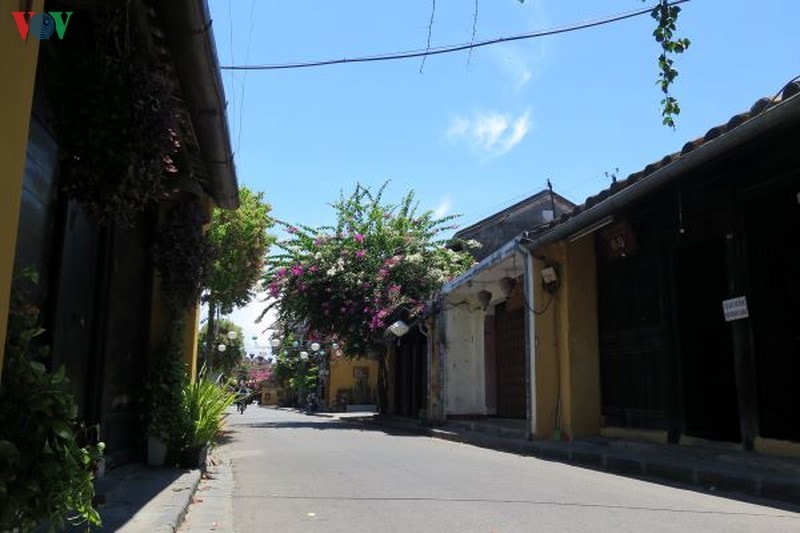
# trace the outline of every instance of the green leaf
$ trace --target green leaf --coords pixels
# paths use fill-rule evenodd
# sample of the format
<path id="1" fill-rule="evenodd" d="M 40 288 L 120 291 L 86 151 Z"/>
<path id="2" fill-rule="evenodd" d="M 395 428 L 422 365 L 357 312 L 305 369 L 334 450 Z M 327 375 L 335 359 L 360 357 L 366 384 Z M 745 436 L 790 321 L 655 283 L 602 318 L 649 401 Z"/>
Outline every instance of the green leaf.
<path id="1" fill-rule="evenodd" d="M 51 427 L 54 433 L 63 439 L 70 439 L 73 437 L 73 433 L 68 424 L 61 420 L 53 420 L 51 423 Z"/>
<path id="2" fill-rule="evenodd" d="M 18 457 L 20 453 L 16 446 L 11 442 L 7 440 L 0 440 L 0 461 L 8 463 Z"/>

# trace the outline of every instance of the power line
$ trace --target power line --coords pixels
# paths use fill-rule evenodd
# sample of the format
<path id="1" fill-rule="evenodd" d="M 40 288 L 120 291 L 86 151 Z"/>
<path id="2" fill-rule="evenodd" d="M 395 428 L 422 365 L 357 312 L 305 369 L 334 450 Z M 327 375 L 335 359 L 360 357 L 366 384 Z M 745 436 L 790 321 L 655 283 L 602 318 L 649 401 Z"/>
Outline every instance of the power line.
<path id="1" fill-rule="evenodd" d="M 428 27 L 427 40 L 426 51 L 430 51 L 430 46 L 435 13 L 436 9 L 436 0 L 432 0 L 432 6 L 430 19 Z M 425 53 L 423 56 L 422 62 L 420 66 L 420 73 L 422 73 L 426 59 L 429 54 Z"/>
<path id="2" fill-rule="evenodd" d="M 248 71 L 245 71 L 243 76 L 240 101 L 239 106 L 239 120 L 236 145 L 235 149 L 237 154 L 239 150 L 241 141 L 243 112 L 245 96 L 245 91 L 247 79 Z M 255 0 L 251 0 L 250 13 L 250 25 L 249 29 L 245 57 L 245 63 L 248 63 L 251 44 L 254 22 Z"/>
<path id="3" fill-rule="evenodd" d="M 613 23 L 651 13 L 654 8 L 650 7 L 591 21 L 557 28 L 474 42 L 438 47 L 429 49 L 390 53 L 369 56 L 278 64 L 256 65 L 227 65 L 219 67 L 224 70 L 281 70 L 307 68 L 353 63 L 361 63 L 385 61 L 424 57 L 451 53 L 503 43 L 530 39 L 572 32 Z M 667 5 L 679 5 L 690 0 L 676 0 Z"/>
<path id="4" fill-rule="evenodd" d="M 231 126 L 232 131 L 235 131 L 236 125 L 236 89 L 234 72 L 231 72 L 230 80 L 232 109 L 231 110 L 232 121 Z M 232 0 L 228 0 L 229 31 L 229 41 L 231 61 L 233 63 L 235 62 L 234 55 L 233 17 L 232 4 Z"/>

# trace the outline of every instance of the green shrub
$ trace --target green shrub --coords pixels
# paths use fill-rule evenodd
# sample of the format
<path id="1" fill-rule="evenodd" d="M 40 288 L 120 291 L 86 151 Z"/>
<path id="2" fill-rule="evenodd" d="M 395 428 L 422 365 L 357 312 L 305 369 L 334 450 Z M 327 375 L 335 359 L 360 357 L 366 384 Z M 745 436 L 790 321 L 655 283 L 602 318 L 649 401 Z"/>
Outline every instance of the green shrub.
<path id="1" fill-rule="evenodd" d="M 56 372 L 48 372 L 44 364 L 36 360 L 45 358 L 47 349 L 35 347 L 35 338 L 43 331 L 38 328 L 38 308 L 19 302 L 20 295 L 16 292 L 10 311 L 9 326 L 5 351 L 5 366 L 0 387 L 0 496 L 0 531 L 29 531 L 46 522 L 52 529 L 61 528 L 68 522 L 75 524 L 100 525 L 100 516 L 92 504 L 94 493 L 93 479 L 95 463 L 102 457 L 103 444 L 85 444 L 87 436 L 77 417 L 78 410 L 62 368 Z M 34 275 L 27 276 L 35 282 Z"/>
<path id="2" fill-rule="evenodd" d="M 149 368 L 147 384 L 148 418 L 146 431 L 148 436 L 154 437 L 164 442 L 169 451 L 168 463 L 173 465 L 183 446 L 190 428 L 190 423 L 183 405 L 183 389 L 189 383 L 180 341 L 183 329 L 183 321 L 175 320 L 164 342 L 164 347 L 154 356 Z"/>

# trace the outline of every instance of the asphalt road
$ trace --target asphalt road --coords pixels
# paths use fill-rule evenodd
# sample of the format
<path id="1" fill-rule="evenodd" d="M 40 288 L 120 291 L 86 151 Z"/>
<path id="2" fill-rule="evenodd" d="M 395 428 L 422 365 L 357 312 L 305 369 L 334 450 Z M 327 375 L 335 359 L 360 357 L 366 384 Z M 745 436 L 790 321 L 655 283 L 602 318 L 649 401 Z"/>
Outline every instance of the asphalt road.
<path id="1" fill-rule="evenodd" d="M 229 417 L 230 440 L 217 451 L 224 463 L 211 471 L 211 479 L 203 483 L 181 531 L 292 532 L 592 532 L 596 531 L 631 532 L 800 532 L 800 514 L 547 461 L 425 437 L 397 434 L 332 419 L 252 406 L 242 415 L 234 413 Z"/>

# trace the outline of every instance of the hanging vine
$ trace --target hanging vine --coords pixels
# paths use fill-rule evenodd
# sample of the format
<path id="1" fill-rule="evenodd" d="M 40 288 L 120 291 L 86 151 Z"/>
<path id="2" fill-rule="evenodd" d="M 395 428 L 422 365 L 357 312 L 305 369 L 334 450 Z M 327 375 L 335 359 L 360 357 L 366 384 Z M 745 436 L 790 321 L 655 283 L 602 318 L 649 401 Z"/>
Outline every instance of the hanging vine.
<path id="1" fill-rule="evenodd" d="M 214 250 L 207 238 L 202 226 L 209 221 L 204 208 L 195 201 L 187 200 L 176 205 L 168 214 L 162 228 L 157 237 L 153 252 L 154 263 L 161 275 L 164 293 L 171 308 L 176 311 L 190 309 L 198 304 L 201 292 L 211 271 L 214 257 Z"/>
<path id="2" fill-rule="evenodd" d="M 61 166 L 61 187 L 80 203 L 100 223 L 116 222 L 129 226 L 150 203 L 166 198 L 170 184 L 180 172 L 175 158 L 180 146 L 178 135 L 179 109 L 172 96 L 173 88 L 170 77 L 164 66 L 151 64 L 139 31 L 130 24 L 127 8 L 96 14 L 90 32 L 94 41 L 76 40 L 62 52 L 71 56 L 62 64 L 69 65 L 69 70 L 62 73 L 50 96 L 59 142 L 63 150 Z"/>

